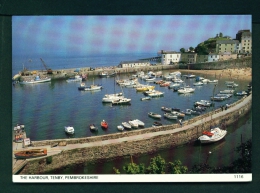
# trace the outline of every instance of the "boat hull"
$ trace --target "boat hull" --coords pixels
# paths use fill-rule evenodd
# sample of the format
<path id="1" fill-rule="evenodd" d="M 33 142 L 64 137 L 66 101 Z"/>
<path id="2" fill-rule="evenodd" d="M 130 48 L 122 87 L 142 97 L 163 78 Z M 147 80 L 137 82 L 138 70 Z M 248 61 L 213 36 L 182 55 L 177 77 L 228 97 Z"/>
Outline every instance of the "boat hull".
<path id="1" fill-rule="evenodd" d="M 45 156 L 47 155 L 47 149 L 45 148 L 41 149 L 34 149 L 22 151 L 18 152 L 14 154 L 16 159 L 24 159 L 35 158 Z"/>

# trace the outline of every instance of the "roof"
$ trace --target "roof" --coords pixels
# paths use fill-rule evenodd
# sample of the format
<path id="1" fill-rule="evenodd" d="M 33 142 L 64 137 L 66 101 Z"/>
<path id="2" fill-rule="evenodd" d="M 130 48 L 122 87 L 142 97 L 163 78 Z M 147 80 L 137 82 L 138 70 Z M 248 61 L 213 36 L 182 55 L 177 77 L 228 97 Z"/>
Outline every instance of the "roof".
<path id="1" fill-rule="evenodd" d="M 217 40 L 216 43 L 219 44 L 237 44 L 240 42 L 237 40 Z"/>
<path id="2" fill-rule="evenodd" d="M 137 63 L 146 63 L 150 61 L 146 60 L 148 61 L 144 60 L 137 60 L 133 61 L 122 61 L 118 64 L 124 64 Z"/>
<path id="3" fill-rule="evenodd" d="M 163 52 L 159 54 L 182 54 L 180 52 L 172 51 L 163 51 Z"/>

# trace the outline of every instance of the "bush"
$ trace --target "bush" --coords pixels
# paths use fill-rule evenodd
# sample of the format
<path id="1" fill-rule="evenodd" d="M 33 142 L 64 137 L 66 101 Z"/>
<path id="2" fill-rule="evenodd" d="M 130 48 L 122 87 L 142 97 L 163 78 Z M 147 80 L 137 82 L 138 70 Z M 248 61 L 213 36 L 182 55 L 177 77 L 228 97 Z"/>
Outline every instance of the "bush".
<path id="1" fill-rule="evenodd" d="M 47 164 L 51 164 L 52 162 L 52 156 L 50 156 L 46 158 L 46 162 Z"/>

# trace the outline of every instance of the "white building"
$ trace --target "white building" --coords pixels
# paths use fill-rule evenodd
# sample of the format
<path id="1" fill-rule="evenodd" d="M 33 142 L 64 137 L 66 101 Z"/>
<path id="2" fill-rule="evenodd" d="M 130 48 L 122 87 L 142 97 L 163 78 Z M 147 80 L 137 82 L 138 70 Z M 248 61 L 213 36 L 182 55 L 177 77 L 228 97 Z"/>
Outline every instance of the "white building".
<path id="1" fill-rule="evenodd" d="M 178 63 L 181 61 L 181 54 L 180 52 L 170 51 L 166 51 L 162 50 L 158 53 L 161 57 L 161 61 L 162 65 L 167 65 L 171 64 Z"/>
<path id="2" fill-rule="evenodd" d="M 209 54 L 208 55 L 208 62 L 212 62 L 219 61 L 219 54 L 215 53 L 211 53 Z"/>
<path id="3" fill-rule="evenodd" d="M 125 61 L 119 62 L 121 63 L 117 66 L 120 68 L 124 68 L 135 67 L 139 67 L 150 66 L 150 62 L 148 61 L 136 60 L 138 61 Z"/>

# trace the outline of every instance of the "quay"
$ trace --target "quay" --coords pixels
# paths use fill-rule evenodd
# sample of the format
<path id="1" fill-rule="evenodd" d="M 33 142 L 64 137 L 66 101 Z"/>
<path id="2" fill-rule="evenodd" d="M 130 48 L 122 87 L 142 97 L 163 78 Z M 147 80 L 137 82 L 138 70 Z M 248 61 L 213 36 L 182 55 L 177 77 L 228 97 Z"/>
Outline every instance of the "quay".
<path id="1" fill-rule="evenodd" d="M 117 157 L 133 155 L 158 151 L 160 149 L 174 147 L 194 141 L 201 135 L 202 131 L 207 130 L 215 126 L 220 126 L 225 127 L 239 120 L 239 118 L 251 111 L 252 101 L 252 93 L 249 96 L 241 98 L 240 100 L 230 105 L 227 110 L 217 109 L 211 112 L 196 117 L 183 122 L 182 128 L 179 124 L 166 125 L 158 127 L 146 128 L 144 129 L 101 136 L 80 138 L 62 139 L 38 141 L 32 141 L 31 146 L 27 149 L 36 148 L 48 148 L 48 156 L 24 160 L 19 160 L 13 159 L 13 174 L 16 174 L 19 170 L 23 174 L 39 174 L 61 168 L 74 164 L 80 164 L 101 159 L 112 159 Z M 23 150 L 23 148 L 14 144 L 13 147 L 16 150 Z M 47 163 L 46 157 L 51 157 L 53 163 Z"/>
<path id="2" fill-rule="evenodd" d="M 121 68 L 117 66 L 103 67 L 97 67 L 94 69 L 90 67 L 75 68 L 65 69 L 60 69 L 52 70 L 52 74 L 47 74 L 47 70 L 29 70 L 25 72 L 21 72 L 13 77 L 13 80 L 16 80 L 30 78 L 33 76 L 38 75 L 41 77 L 45 77 L 47 76 L 52 78 L 52 80 L 59 79 L 65 79 L 72 76 L 79 75 L 94 76 L 98 76 L 102 72 L 107 72 L 110 74 L 114 72 L 118 74 L 134 73 L 142 71 L 146 72 L 151 71 L 176 70 L 186 69 L 193 70 L 221 70 L 229 68 L 243 68 L 252 67 L 252 57 L 248 58 L 240 59 L 235 59 L 227 61 L 206 62 L 202 63 L 178 64 L 166 65 L 162 65 L 160 62 L 155 65 L 143 66 L 138 66 L 125 68 Z"/>

